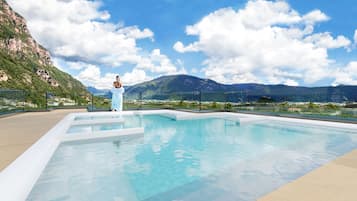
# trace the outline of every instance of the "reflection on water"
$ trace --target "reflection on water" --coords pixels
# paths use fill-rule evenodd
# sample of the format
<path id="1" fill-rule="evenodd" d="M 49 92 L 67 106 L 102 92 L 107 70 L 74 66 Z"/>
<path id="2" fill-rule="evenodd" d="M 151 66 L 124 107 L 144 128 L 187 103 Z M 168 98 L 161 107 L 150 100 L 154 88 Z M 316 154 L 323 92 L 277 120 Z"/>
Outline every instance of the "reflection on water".
<path id="1" fill-rule="evenodd" d="M 118 149 L 120 149 L 121 141 L 119 140 L 114 141 L 112 142 L 114 146 Z"/>
<path id="2" fill-rule="evenodd" d="M 59 147 L 32 191 L 28 200 L 130 200 L 144 200 L 148 201 L 169 200 L 194 200 L 201 201 L 215 200 L 219 201 L 242 200 L 254 200 L 288 182 L 353 149 L 357 148 L 357 133 L 352 131 L 346 131 L 287 125 L 278 122 L 274 122 L 240 125 L 232 121 L 220 119 L 209 119 L 176 121 L 157 115 L 134 117 L 132 124 L 139 123 L 146 128 L 144 138 L 109 141 L 97 143 L 64 144 Z"/>

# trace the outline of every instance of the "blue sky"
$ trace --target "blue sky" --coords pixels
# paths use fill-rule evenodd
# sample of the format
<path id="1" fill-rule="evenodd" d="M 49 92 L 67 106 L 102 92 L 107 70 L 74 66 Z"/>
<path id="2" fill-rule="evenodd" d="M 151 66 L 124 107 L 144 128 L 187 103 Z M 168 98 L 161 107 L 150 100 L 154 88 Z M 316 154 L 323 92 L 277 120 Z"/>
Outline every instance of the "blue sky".
<path id="1" fill-rule="evenodd" d="M 194 37 L 190 37 L 186 36 L 185 31 L 186 26 L 196 23 L 204 16 L 220 8 L 229 7 L 239 8 L 246 3 L 246 1 L 218 0 L 193 0 L 189 2 L 181 0 L 151 0 L 143 1 L 139 0 L 127 1 L 106 0 L 104 4 L 103 8 L 111 12 L 113 22 L 123 21 L 127 25 L 137 25 L 140 27 L 149 27 L 155 34 L 155 44 L 147 41 L 139 41 L 139 45 L 149 50 L 159 48 L 166 54 L 170 56 L 174 61 L 179 59 L 185 62 L 185 67 L 188 71 L 192 68 L 200 68 L 204 55 L 199 53 L 193 54 L 180 54 L 172 48 L 175 43 L 178 39 L 188 42 L 193 41 Z M 195 73 L 189 72 L 191 74 L 203 77 L 204 75 L 199 72 Z"/>
<path id="2" fill-rule="evenodd" d="M 239 83 L 254 82 L 268 84 L 282 84 L 306 86 L 349 84 L 357 85 L 357 52 L 356 48 L 357 8 L 352 0 L 344 0 L 333 3 L 322 0 L 309 1 L 305 0 L 270 1 L 260 0 L 193 0 L 189 1 L 177 0 L 148 0 L 144 1 L 134 0 L 113 0 L 91 1 L 82 0 L 62 1 L 49 0 L 42 2 L 31 0 L 9 0 L 10 5 L 18 12 L 26 18 L 31 34 L 44 46 L 49 50 L 56 66 L 69 73 L 86 84 L 101 88 L 108 88 L 115 74 L 120 74 L 124 82 L 129 85 L 152 79 L 159 76 L 184 73 L 212 79 L 224 83 Z"/>

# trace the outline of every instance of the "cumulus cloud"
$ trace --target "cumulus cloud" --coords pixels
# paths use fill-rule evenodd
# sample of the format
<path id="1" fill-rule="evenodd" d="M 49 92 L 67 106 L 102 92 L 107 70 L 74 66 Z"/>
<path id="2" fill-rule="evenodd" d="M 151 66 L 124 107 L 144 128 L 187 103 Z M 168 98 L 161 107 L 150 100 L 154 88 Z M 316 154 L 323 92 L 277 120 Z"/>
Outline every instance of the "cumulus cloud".
<path id="1" fill-rule="evenodd" d="M 354 43 L 357 44 L 357 30 L 356 28 L 354 35 Z"/>
<path id="2" fill-rule="evenodd" d="M 187 52 L 191 51 L 190 52 L 200 51 L 199 50 L 197 46 L 199 45 L 195 44 L 189 44 L 189 45 L 185 47 L 181 41 L 179 41 L 175 43 L 173 47 L 175 50 L 181 53 Z"/>
<path id="3" fill-rule="evenodd" d="M 346 67 L 340 68 L 332 72 L 331 77 L 335 78 L 334 83 L 333 81 L 332 85 L 357 85 L 357 61 L 352 61 L 345 66 Z"/>
<path id="4" fill-rule="evenodd" d="M 148 57 L 148 59 L 142 59 L 149 62 L 148 68 L 135 67 L 129 72 L 125 72 L 121 77 L 122 82 L 125 86 L 132 85 L 153 79 L 153 77 L 148 75 L 146 71 L 153 73 L 160 73 L 156 76 L 164 75 L 179 74 L 186 74 L 187 72 L 183 67 L 178 71 L 164 54 L 163 56 L 157 48 L 150 55 L 155 58 Z M 91 64 L 83 62 L 77 62 L 65 61 L 61 59 L 55 58 L 54 60 L 54 64 L 61 69 L 65 71 L 68 70 L 76 70 L 81 72 L 75 77 L 86 85 L 95 87 L 99 89 L 108 89 L 112 87 L 112 83 L 118 73 L 107 73 L 103 75 L 101 68 L 96 65 Z M 159 63 L 156 65 L 152 63 L 152 60 Z M 167 65 L 169 67 L 164 67 Z"/>
<path id="5" fill-rule="evenodd" d="M 288 80 L 285 80 L 283 84 L 285 85 L 292 86 L 298 86 L 299 85 L 297 81 L 296 83 L 296 81 L 291 79 L 286 79 Z"/>
<path id="6" fill-rule="evenodd" d="M 124 27 L 122 23 L 114 24 L 109 22 L 110 14 L 106 11 L 100 11 L 101 4 L 97 1 L 77 0 L 70 1 L 42 0 L 8 0 L 12 7 L 26 18 L 28 26 L 34 38 L 47 48 L 53 56 L 63 58 L 69 60 L 76 60 L 113 66 L 118 66 L 125 62 L 132 63 L 136 63 L 139 58 L 136 43 L 136 39 L 153 38 L 153 32 L 147 28 L 142 30 L 135 26 Z"/>
<path id="7" fill-rule="evenodd" d="M 198 73 L 198 69 L 196 68 L 192 68 L 191 71 L 191 73 L 196 74 L 194 73 Z"/>
<path id="8" fill-rule="evenodd" d="M 313 10 L 302 17 L 304 22 L 305 21 L 308 24 L 314 24 L 320 22 L 326 21 L 329 20 L 329 17 L 324 13 L 319 10 Z"/>
<path id="9" fill-rule="evenodd" d="M 124 74 L 121 78 L 121 79 L 125 86 L 126 85 L 132 85 L 146 81 L 150 80 L 153 78 L 149 76 L 148 76 L 144 70 L 137 69 L 133 69 L 133 71 L 132 72 L 128 72 Z"/>
<path id="10" fill-rule="evenodd" d="M 91 64 L 86 64 L 83 71 L 80 72 L 76 77 L 76 79 L 83 81 L 82 82 L 88 86 L 94 86 L 95 88 L 102 89 L 108 89 L 112 87 L 112 84 L 117 74 L 111 73 L 106 73 L 103 76 L 99 67 Z M 130 72 L 128 72 L 121 76 L 121 81 L 123 82 L 124 86 L 132 85 L 152 79 L 152 77 L 148 76 L 145 71 L 136 69 L 134 69 Z"/>
<path id="11" fill-rule="evenodd" d="M 89 86 L 93 86 L 99 89 L 107 89 L 112 87 L 113 80 L 115 79 L 116 74 L 110 73 L 108 73 L 103 76 L 102 75 L 99 67 L 96 66 L 88 63 L 84 70 L 79 73 L 75 78 L 82 81 L 85 85 Z"/>
<path id="12" fill-rule="evenodd" d="M 338 37 L 334 38 L 328 33 L 324 32 L 326 33 L 320 33 L 314 34 L 307 36 L 304 40 L 309 43 L 312 43 L 318 47 L 330 49 L 339 48 L 343 47 L 348 49 L 351 44 L 351 41 L 347 38 L 345 36 L 339 35 Z"/>
<path id="13" fill-rule="evenodd" d="M 186 34 L 198 37 L 197 41 L 185 45 L 179 41 L 174 44 L 173 48 L 180 53 L 201 51 L 208 57 L 203 63 L 204 67 L 203 71 L 207 77 L 226 83 L 255 82 L 276 84 L 281 83 L 292 85 L 314 83 L 329 76 L 330 66 L 335 62 L 328 57 L 328 49 L 339 48 L 349 49 L 351 41 L 344 36 L 340 35 L 335 38 L 328 32 L 318 33 L 314 32 L 314 25 L 329 20 L 328 16 L 320 10 L 313 10 L 305 14 L 300 14 L 284 1 L 250 0 L 242 9 L 225 8 L 215 11 L 202 18 L 197 24 L 186 26 Z"/>
<path id="14" fill-rule="evenodd" d="M 150 77 L 146 76 L 146 71 L 163 75 L 178 73 L 185 69 L 176 70 L 178 69 L 171 61 L 169 57 L 161 53 L 160 49 L 155 49 L 148 55 L 145 54 L 146 51 L 137 46 L 137 40 L 147 39 L 154 42 L 154 34 L 150 29 L 146 28 L 142 29 L 137 26 L 126 26 L 121 22 L 116 24 L 110 21 L 110 12 L 101 10 L 101 1 L 77 0 L 66 1 L 46 0 L 9 0 L 9 4 L 18 12 L 27 19 L 27 24 L 31 33 L 36 40 L 50 51 L 54 61 L 63 69 L 82 70 L 76 77 L 82 82 L 99 88 L 110 87 L 114 73 L 100 76 L 101 68 L 119 67 L 125 65 L 135 66 L 130 72 L 124 75 L 125 81 L 131 84 L 146 80 Z"/>
<path id="15" fill-rule="evenodd" d="M 154 49 L 150 54 L 148 57 L 145 57 L 140 60 L 137 65 L 136 68 L 141 69 L 148 70 L 155 73 L 171 74 L 176 72 L 176 67 L 166 55 L 161 54 L 160 49 Z"/>

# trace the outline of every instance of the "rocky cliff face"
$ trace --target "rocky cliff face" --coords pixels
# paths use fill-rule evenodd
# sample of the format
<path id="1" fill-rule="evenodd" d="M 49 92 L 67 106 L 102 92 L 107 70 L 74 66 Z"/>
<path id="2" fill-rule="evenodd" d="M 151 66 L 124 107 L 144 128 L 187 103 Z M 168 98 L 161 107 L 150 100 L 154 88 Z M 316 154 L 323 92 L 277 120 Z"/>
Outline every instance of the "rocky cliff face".
<path id="1" fill-rule="evenodd" d="M 43 92 L 50 92 L 75 99 L 85 98 L 88 93 L 84 85 L 70 75 L 61 71 L 54 66 L 51 60 L 50 53 L 33 39 L 27 27 L 25 19 L 14 11 L 12 9 L 5 0 L 0 0 L 0 88 L 18 89 L 22 89 L 28 92 L 30 99 L 34 102 L 40 102 L 43 100 L 37 100 L 39 96 L 43 97 Z"/>
<path id="2" fill-rule="evenodd" d="M 37 43 L 31 36 L 27 27 L 25 19 L 12 10 L 10 6 L 6 2 L 5 0 L 0 0 L 0 22 L 2 30 L 1 31 L 1 35 L 3 36 L 0 41 L 0 48 L 6 50 L 11 54 L 22 54 L 34 57 L 38 62 L 39 64 L 44 65 L 52 65 L 52 64 L 49 52 Z"/>

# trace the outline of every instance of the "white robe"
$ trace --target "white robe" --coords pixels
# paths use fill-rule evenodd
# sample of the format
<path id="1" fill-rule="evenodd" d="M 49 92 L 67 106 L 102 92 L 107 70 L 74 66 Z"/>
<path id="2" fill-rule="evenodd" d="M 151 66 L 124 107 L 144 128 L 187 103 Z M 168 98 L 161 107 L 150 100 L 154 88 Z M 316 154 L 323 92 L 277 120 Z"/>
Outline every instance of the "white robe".
<path id="1" fill-rule="evenodd" d="M 124 87 L 119 87 L 121 88 L 113 88 L 111 89 L 112 97 L 111 109 L 114 110 L 118 111 L 122 111 L 123 107 L 123 94 L 125 91 Z"/>

